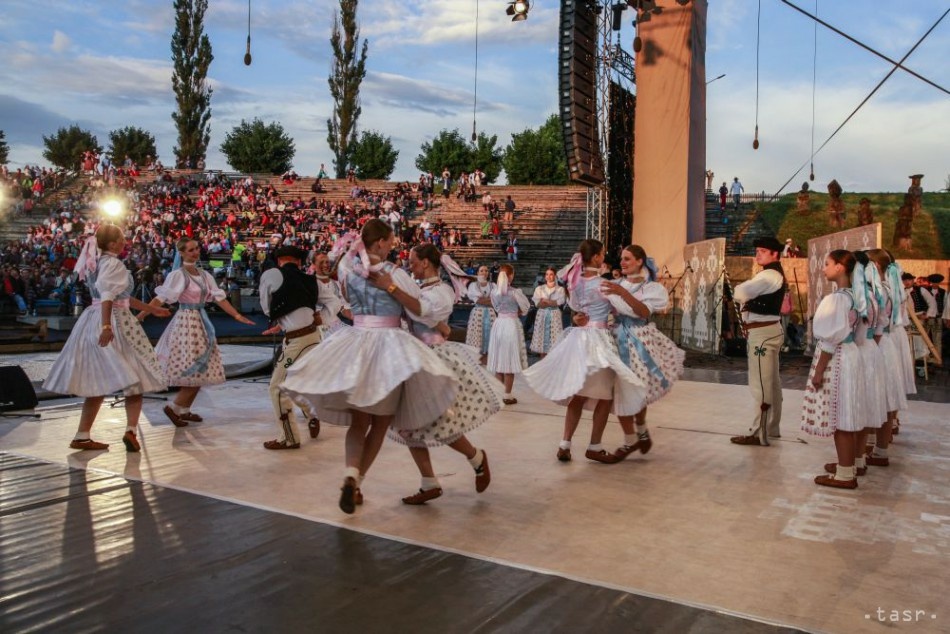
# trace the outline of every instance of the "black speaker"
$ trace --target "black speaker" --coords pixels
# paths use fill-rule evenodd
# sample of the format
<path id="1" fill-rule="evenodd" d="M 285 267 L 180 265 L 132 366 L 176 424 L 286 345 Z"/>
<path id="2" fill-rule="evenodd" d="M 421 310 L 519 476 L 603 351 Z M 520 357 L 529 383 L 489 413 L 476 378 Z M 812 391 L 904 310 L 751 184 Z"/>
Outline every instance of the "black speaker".
<path id="1" fill-rule="evenodd" d="M 38 403 L 36 393 L 31 382 L 24 371 L 20 366 L 0 366 L 0 411 L 31 409 L 36 407 Z"/>
<path id="2" fill-rule="evenodd" d="M 570 180 L 594 187 L 605 182 L 605 173 L 598 132 L 596 59 L 598 47 L 598 3 L 585 0 L 562 0 L 560 13 L 559 58 L 559 73 L 560 117 L 562 125 L 562 133 Z"/>

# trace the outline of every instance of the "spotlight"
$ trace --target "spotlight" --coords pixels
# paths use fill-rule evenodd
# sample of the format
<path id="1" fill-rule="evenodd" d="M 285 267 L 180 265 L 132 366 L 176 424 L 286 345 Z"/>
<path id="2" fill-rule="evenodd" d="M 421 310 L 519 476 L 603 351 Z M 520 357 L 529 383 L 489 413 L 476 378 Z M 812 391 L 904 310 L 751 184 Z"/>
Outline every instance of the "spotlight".
<path id="1" fill-rule="evenodd" d="M 110 218 L 114 219 L 120 217 L 123 212 L 123 204 L 117 199 L 108 199 L 101 204 L 101 208 L 104 214 Z"/>
<path id="2" fill-rule="evenodd" d="M 622 13 L 629 7 L 625 2 L 619 2 L 611 5 L 612 13 L 612 23 L 611 27 L 613 31 L 620 31 L 622 24 Z"/>
<path id="3" fill-rule="evenodd" d="M 252 62 L 252 58 L 250 49 L 251 43 L 250 35 L 248 35 L 247 40 L 246 48 L 246 52 L 243 59 L 245 65 L 250 66 Z"/>
<path id="4" fill-rule="evenodd" d="M 530 5 L 529 0 L 512 0 L 506 10 L 506 14 L 512 16 L 512 22 L 526 20 L 528 16 L 528 12 L 530 9 Z"/>

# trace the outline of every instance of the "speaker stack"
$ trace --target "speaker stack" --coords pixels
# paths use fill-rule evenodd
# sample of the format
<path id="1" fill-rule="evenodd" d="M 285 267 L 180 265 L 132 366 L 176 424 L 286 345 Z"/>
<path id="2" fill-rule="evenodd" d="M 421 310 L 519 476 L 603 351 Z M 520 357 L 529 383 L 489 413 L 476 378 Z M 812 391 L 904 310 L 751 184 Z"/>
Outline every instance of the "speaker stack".
<path id="1" fill-rule="evenodd" d="M 605 176 L 598 131 L 596 80 L 596 58 L 598 47 L 598 15 L 600 11 L 600 4 L 593 0 L 562 0 L 560 13 L 559 68 L 560 117 L 570 179 L 588 186 L 597 186 L 604 183 Z"/>

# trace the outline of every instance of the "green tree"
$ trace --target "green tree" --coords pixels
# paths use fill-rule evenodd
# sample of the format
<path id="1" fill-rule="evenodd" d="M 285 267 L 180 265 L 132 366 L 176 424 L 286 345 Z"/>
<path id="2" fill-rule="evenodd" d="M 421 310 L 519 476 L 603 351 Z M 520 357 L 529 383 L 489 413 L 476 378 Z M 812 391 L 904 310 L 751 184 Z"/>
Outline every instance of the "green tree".
<path id="1" fill-rule="evenodd" d="M 495 182 L 501 172 L 503 152 L 497 145 L 497 135 L 488 136 L 484 133 L 479 132 L 475 145 L 471 150 L 467 172 L 471 173 L 478 167 L 485 175 L 480 182 L 485 185 Z"/>
<path id="2" fill-rule="evenodd" d="M 138 165 L 145 165 L 147 157 L 157 157 L 156 144 L 154 136 L 146 130 L 132 126 L 128 126 L 122 129 L 114 130 L 109 133 L 110 143 L 108 154 L 114 165 L 122 165 L 127 155 Z"/>
<path id="3" fill-rule="evenodd" d="M 64 169 L 78 169 L 82 154 L 86 151 L 101 152 L 102 148 L 99 144 L 97 139 L 91 132 L 81 129 L 77 124 L 66 128 L 61 128 L 53 135 L 49 137 L 43 136 L 44 149 L 43 155 L 51 164 Z"/>
<path id="4" fill-rule="evenodd" d="M 210 138 L 210 103 L 212 91 L 206 84 L 207 73 L 213 58 L 210 40 L 203 32 L 204 15 L 207 8 L 207 0 L 174 0 L 176 24 L 171 44 L 173 67 L 172 81 L 178 110 L 171 115 L 178 131 L 177 145 L 174 149 L 176 164 L 181 165 L 189 158 L 194 164 L 205 158 Z"/>
<path id="5" fill-rule="evenodd" d="M 511 142 L 505 149 L 503 163 L 509 184 L 516 185 L 562 185 L 568 183 L 568 173 L 563 143 L 560 132 L 560 117 L 555 113 L 537 130 L 527 129 L 520 133 L 513 134 Z"/>
<path id="6" fill-rule="evenodd" d="M 249 173 L 265 173 L 280 174 L 290 169 L 295 153 L 295 145 L 293 139 L 286 134 L 278 122 L 267 124 L 256 118 L 251 122 L 242 120 L 227 136 L 220 149 L 227 159 L 232 168 L 240 172 Z"/>
<path id="7" fill-rule="evenodd" d="M 393 146 L 390 137 L 384 136 L 377 131 L 363 131 L 358 140 L 354 142 L 351 148 L 350 164 L 353 168 L 357 177 L 361 179 L 389 179 L 395 168 L 399 153 Z"/>
<path id="8" fill-rule="evenodd" d="M 0 130 L 0 165 L 4 165 L 8 162 L 9 148 L 8 144 L 5 140 L 5 134 L 3 130 Z"/>
<path id="9" fill-rule="evenodd" d="M 462 135 L 458 129 L 451 131 L 444 129 L 430 142 L 424 142 L 421 146 L 421 152 L 415 160 L 416 167 L 423 172 L 431 171 L 435 175 L 439 175 L 446 166 L 454 178 L 462 171 L 468 172 L 471 168 L 472 158 L 472 150 L 470 145 Z"/>
<path id="10" fill-rule="evenodd" d="M 340 0 L 340 12 L 334 16 L 334 23 L 330 41 L 333 54 L 333 65 L 328 81 L 331 95 L 334 101 L 334 106 L 331 117 L 328 121 L 328 144 L 335 157 L 333 161 L 337 178 L 344 178 L 351 161 L 352 147 L 357 139 L 357 122 L 361 113 L 359 94 L 360 85 L 365 75 L 365 65 L 368 49 L 368 41 L 364 40 L 358 58 L 356 52 L 359 48 L 359 28 L 356 18 L 358 0 Z"/>

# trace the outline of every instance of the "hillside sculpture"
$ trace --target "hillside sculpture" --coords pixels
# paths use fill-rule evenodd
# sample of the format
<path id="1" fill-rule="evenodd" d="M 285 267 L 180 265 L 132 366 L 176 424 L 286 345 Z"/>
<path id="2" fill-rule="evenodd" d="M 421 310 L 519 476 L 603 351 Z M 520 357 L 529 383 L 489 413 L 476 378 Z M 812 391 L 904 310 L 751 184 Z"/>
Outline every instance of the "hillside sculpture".
<path id="1" fill-rule="evenodd" d="M 806 216 L 810 214 L 810 194 L 808 181 L 802 183 L 801 189 L 798 193 L 796 199 L 797 206 L 796 210 L 799 215 Z"/>
<path id="2" fill-rule="evenodd" d="M 902 249 L 908 251 L 912 251 L 912 233 L 913 211 L 913 196 L 909 193 L 905 195 L 905 199 L 898 212 L 898 219 L 895 228 L 892 242 L 892 246 L 897 249 Z"/>
<path id="3" fill-rule="evenodd" d="M 863 226 L 875 223 L 874 220 L 873 212 L 871 208 L 871 201 L 866 196 L 859 201 L 858 219 L 857 226 Z"/>
<path id="4" fill-rule="evenodd" d="M 915 220 L 918 217 L 921 211 L 923 190 L 921 185 L 921 181 L 924 175 L 922 174 L 916 174 L 909 177 L 912 181 L 912 183 L 908 190 L 908 193 L 911 197 L 912 211 L 912 215 Z"/>
<path id="5" fill-rule="evenodd" d="M 840 185 L 836 180 L 832 180 L 827 187 L 829 195 L 828 211 L 830 224 L 837 229 L 843 228 L 845 213 L 844 202 L 840 199 L 843 191 Z"/>

